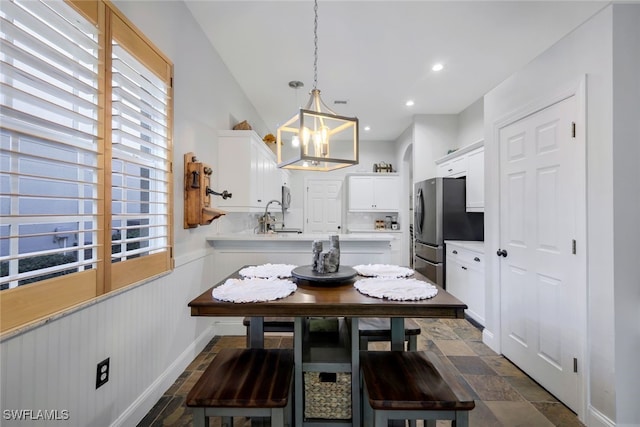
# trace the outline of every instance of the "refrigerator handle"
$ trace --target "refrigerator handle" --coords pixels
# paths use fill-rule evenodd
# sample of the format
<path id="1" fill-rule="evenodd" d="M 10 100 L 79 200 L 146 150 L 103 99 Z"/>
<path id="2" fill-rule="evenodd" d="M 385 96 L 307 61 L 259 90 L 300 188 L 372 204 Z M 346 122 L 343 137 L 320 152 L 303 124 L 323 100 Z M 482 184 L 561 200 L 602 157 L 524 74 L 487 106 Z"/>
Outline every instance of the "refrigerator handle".
<path id="1" fill-rule="evenodd" d="M 416 199 L 417 203 L 416 210 L 416 227 L 419 235 L 422 233 L 422 228 L 424 217 L 424 200 L 421 187 L 417 193 Z"/>

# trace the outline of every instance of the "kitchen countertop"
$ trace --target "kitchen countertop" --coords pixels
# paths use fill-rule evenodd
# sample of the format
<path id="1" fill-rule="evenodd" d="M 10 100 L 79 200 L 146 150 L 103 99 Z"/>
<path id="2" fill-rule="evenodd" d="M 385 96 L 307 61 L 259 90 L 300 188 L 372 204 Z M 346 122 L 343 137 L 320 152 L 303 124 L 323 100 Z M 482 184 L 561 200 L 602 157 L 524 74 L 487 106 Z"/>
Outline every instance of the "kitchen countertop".
<path id="1" fill-rule="evenodd" d="M 234 233 L 232 234 L 221 234 L 211 235 L 206 237 L 206 241 L 250 241 L 254 242 L 265 241 L 306 241 L 311 242 L 315 240 L 329 241 L 329 236 L 333 234 L 285 233 L 255 234 L 247 233 Z M 384 241 L 388 242 L 397 238 L 391 233 L 372 232 L 370 233 L 362 233 L 338 234 L 340 242 L 357 241 Z"/>
<path id="2" fill-rule="evenodd" d="M 485 254 L 484 241 L 465 241 L 449 240 L 445 240 L 444 244 L 452 244 L 476 252 Z"/>

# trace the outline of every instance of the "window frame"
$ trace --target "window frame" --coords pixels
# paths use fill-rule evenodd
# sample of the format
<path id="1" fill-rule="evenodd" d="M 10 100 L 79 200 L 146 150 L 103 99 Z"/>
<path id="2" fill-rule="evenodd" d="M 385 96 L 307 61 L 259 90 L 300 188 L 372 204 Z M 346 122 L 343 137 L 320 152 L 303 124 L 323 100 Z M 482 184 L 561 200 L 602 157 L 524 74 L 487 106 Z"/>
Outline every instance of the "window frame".
<path id="1" fill-rule="evenodd" d="M 0 291 L 0 338 L 29 326 L 33 326 L 123 288 L 150 281 L 169 272 L 174 268 L 173 249 L 174 244 L 173 167 L 173 63 L 108 0 L 64 0 L 98 29 L 99 58 L 98 76 L 97 187 L 97 225 L 96 268 L 40 281 L 26 285 Z M 167 85 L 167 134 L 166 183 L 167 241 L 166 250 L 136 258 L 114 263 L 111 262 L 112 229 L 112 212 L 111 207 L 112 185 L 112 101 L 112 40 L 114 40 Z"/>

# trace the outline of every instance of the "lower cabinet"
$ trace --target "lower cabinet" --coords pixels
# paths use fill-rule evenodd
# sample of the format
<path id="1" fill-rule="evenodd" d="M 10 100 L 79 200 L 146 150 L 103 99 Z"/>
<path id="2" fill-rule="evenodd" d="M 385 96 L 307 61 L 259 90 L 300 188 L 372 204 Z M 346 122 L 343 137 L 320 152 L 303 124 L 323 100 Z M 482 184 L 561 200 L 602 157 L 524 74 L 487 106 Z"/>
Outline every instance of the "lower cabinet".
<path id="1" fill-rule="evenodd" d="M 482 325 L 485 325 L 485 290 L 484 267 L 484 246 L 483 242 L 468 242 L 446 241 L 446 290 L 467 305 L 466 315 Z"/>

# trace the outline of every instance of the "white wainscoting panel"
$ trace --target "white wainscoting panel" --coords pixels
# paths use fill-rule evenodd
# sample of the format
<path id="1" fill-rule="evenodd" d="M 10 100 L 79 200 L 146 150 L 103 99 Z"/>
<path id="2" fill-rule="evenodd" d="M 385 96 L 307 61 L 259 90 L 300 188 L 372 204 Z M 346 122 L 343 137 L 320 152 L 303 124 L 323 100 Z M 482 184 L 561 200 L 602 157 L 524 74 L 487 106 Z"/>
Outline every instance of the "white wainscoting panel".
<path id="1" fill-rule="evenodd" d="M 180 259 L 176 268 L 172 273 L 150 282 L 125 291 L 28 331 L 6 339 L 0 345 L 0 357 L 2 426 L 49 425 L 84 426 L 136 425 L 212 337 L 215 332 L 214 319 L 191 317 L 188 302 L 211 286 L 213 275 L 212 252 L 203 251 L 195 256 Z M 49 410 L 68 411 L 68 421 L 19 421 L 6 419 L 4 410 Z M 110 377 L 108 383 L 95 390 L 96 364 L 110 357 Z"/>

